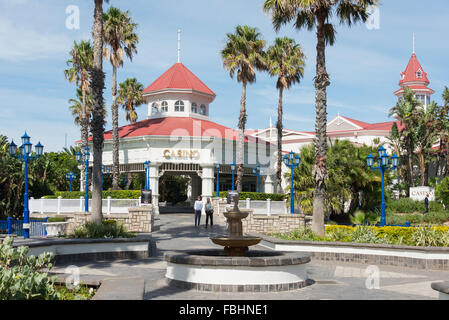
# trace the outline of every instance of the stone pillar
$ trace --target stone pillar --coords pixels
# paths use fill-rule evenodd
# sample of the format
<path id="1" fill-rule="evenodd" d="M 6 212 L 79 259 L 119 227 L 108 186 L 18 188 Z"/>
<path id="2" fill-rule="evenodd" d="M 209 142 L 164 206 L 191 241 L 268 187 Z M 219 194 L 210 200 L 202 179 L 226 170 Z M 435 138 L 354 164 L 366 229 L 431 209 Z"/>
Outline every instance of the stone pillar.
<path id="1" fill-rule="evenodd" d="M 156 162 L 152 162 L 150 163 L 149 174 L 149 180 L 150 188 L 152 192 L 152 199 L 153 211 L 155 215 L 159 215 L 159 176 L 160 178 L 159 172 L 159 168 L 161 164 Z"/>
<path id="2" fill-rule="evenodd" d="M 267 175 L 265 178 L 264 185 L 264 192 L 267 193 L 275 193 L 274 186 L 275 184 L 273 179 L 271 175 Z"/>

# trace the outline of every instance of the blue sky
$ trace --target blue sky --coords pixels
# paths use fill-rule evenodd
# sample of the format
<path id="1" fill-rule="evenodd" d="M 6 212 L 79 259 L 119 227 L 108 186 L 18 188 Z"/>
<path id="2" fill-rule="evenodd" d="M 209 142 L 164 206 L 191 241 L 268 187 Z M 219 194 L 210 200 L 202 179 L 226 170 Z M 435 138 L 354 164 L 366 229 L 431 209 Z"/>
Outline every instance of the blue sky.
<path id="1" fill-rule="evenodd" d="M 211 120 L 230 127 L 236 128 L 240 105 L 241 85 L 223 69 L 219 52 L 224 46 L 226 33 L 234 31 L 236 25 L 243 24 L 258 28 L 269 46 L 277 36 L 289 36 L 301 44 L 307 57 L 305 75 L 302 81 L 284 95 L 284 127 L 297 130 L 314 131 L 315 116 L 313 79 L 315 72 L 315 33 L 306 30 L 296 31 L 291 24 L 284 27 L 276 34 L 273 30 L 269 16 L 263 13 L 261 0 L 159 0 L 111 0 L 105 9 L 113 5 L 130 12 L 138 27 L 140 42 L 133 62 L 125 61 L 124 68 L 118 70 L 119 83 L 129 77 L 135 77 L 146 87 L 177 60 L 177 29 L 182 28 L 182 46 L 181 61 L 216 93 L 217 97 L 211 108 Z M 0 133 L 18 141 L 26 129 L 35 144 L 39 141 L 46 146 L 46 151 L 59 151 L 65 146 L 66 135 L 69 146 L 79 139 L 79 128 L 75 126 L 68 108 L 68 100 L 75 96 L 75 85 L 67 82 L 63 74 L 73 41 L 90 38 L 93 18 L 93 0 L 0 0 Z M 445 86 L 449 86 L 449 42 L 445 40 L 449 31 L 449 2 L 445 0 L 422 1 L 418 0 L 383 0 L 380 7 L 380 29 L 369 29 L 363 24 L 349 27 L 337 25 L 337 40 L 334 46 L 327 48 L 327 66 L 332 85 L 328 88 L 328 120 L 339 114 L 370 123 L 388 121 L 388 110 L 397 102 L 393 92 L 398 89 L 399 75 L 405 68 L 412 52 L 412 32 L 416 38 L 416 54 L 431 82 L 430 87 L 436 91 L 433 99 L 439 103 Z M 247 94 L 248 129 L 267 128 L 271 115 L 276 121 L 277 95 L 274 78 L 259 73 L 255 84 L 248 87 Z M 74 4 L 80 8 L 80 30 L 66 29 L 66 7 Z M 106 83 L 105 98 L 109 111 L 111 75 L 110 63 L 105 60 Z M 138 112 L 140 121 L 146 117 L 147 106 L 142 106 Z M 120 113 L 120 125 L 125 125 L 124 113 Z M 110 129 L 110 111 L 106 129 Z"/>

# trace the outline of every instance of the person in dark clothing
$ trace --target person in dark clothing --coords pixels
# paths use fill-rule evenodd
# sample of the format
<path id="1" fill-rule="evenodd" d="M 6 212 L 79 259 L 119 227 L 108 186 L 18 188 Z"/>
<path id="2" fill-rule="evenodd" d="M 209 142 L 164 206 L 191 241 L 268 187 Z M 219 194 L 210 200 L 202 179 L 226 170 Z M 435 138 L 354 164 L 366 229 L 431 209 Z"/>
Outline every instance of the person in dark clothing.
<path id="1" fill-rule="evenodd" d="M 425 213 L 428 213 L 429 207 L 429 198 L 428 200 L 429 194 L 426 194 L 426 196 L 424 200 L 425 208 Z"/>
<path id="2" fill-rule="evenodd" d="M 210 201 L 210 198 L 207 198 L 207 201 L 205 205 L 206 219 L 206 223 L 205 228 L 207 228 L 209 219 L 210 219 L 210 225 L 212 228 L 213 224 L 213 209 L 212 205 Z"/>

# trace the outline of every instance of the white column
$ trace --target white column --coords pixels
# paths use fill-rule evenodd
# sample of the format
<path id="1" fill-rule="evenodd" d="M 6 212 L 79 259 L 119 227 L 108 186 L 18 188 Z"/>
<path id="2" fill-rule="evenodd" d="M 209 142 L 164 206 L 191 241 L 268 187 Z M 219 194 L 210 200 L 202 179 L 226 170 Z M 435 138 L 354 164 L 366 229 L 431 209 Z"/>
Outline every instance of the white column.
<path id="1" fill-rule="evenodd" d="M 80 197 L 80 207 L 79 212 L 83 212 L 83 197 Z"/>
<path id="2" fill-rule="evenodd" d="M 29 206 L 29 211 L 32 213 L 34 210 L 33 211 L 34 207 L 34 197 L 30 197 Z"/>
<path id="3" fill-rule="evenodd" d="M 62 197 L 60 195 L 57 200 L 57 214 L 59 215 L 61 211 L 61 201 Z"/>
<path id="4" fill-rule="evenodd" d="M 107 215 L 110 215 L 111 213 L 111 198 L 109 195 L 107 198 Z"/>
<path id="5" fill-rule="evenodd" d="M 155 215 L 159 215 L 159 168 L 161 164 L 156 162 L 152 162 L 150 163 L 149 174 L 149 180 L 150 188 L 152 192 L 152 201 L 153 211 Z"/>
<path id="6" fill-rule="evenodd" d="M 250 201 L 250 198 L 246 198 L 246 209 L 250 209 L 251 208 L 250 203 L 251 199 Z"/>
<path id="7" fill-rule="evenodd" d="M 44 199 L 46 198 L 42 197 L 41 198 L 41 214 L 45 213 L 44 212 Z"/>
<path id="8" fill-rule="evenodd" d="M 205 205 L 207 198 L 212 198 L 214 186 L 214 168 L 215 168 L 214 164 L 203 164 L 201 165 L 202 169 L 202 176 L 201 174 L 202 182 L 202 200 Z M 206 215 L 205 214 L 204 206 L 203 204 L 203 210 L 202 214 Z"/>
<path id="9" fill-rule="evenodd" d="M 266 202 L 267 200 L 267 215 L 270 216 L 271 216 L 271 199 L 267 199 Z"/>
<path id="10" fill-rule="evenodd" d="M 264 189 L 265 193 L 274 193 L 274 182 L 271 175 L 267 175 L 265 178 L 264 185 Z"/>

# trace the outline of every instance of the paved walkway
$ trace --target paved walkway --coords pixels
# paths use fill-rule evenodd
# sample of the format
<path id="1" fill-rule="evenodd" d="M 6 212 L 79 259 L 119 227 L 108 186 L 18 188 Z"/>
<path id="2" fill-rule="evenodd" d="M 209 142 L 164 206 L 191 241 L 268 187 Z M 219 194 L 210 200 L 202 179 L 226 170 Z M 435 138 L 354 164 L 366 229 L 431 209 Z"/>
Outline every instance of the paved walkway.
<path id="1" fill-rule="evenodd" d="M 94 275 L 104 277 L 129 276 L 145 278 L 145 299 L 166 299 L 175 300 L 182 299 L 191 300 L 222 299 L 227 300 L 240 299 L 261 300 L 336 299 L 395 299 L 399 300 L 438 299 L 438 293 L 431 288 L 430 284 L 436 281 L 449 280 L 449 272 L 433 271 L 424 271 L 413 269 L 385 266 L 369 267 L 365 265 L 349 263 L 314 261 L 308 264 L 309 277 L 315 281 L 313 285 L 294 291 L 274 293 L 225 293 L 203 292 L 192 290 L 186 290 L 168 287 L 165 282 L 166 263 L 162 260 L 162 255 L 165 250 L 180 250 L 219 247 L 210 242 L 209 237 L 221 234 L 226 234 L 225 226 L 217 220 L 214 228 L 194 227 L 194 214 L 163 214 L 155 223 L 158 230 L 153 233 L 159 252 L 158 257 L 137 261 L 128 260 L 109 262 L 83 263 L 78 264 L 81 275 Z M 378 284 L 368 276 L 374 271 L 379 271 Z M 51 271 L 64 272 L 65 266 L 58 266 Z M 206 221 L 202 216 L 202 225 Z"/>

